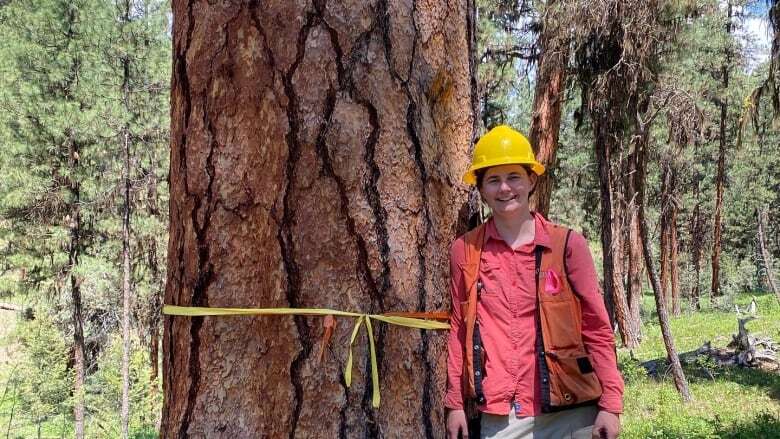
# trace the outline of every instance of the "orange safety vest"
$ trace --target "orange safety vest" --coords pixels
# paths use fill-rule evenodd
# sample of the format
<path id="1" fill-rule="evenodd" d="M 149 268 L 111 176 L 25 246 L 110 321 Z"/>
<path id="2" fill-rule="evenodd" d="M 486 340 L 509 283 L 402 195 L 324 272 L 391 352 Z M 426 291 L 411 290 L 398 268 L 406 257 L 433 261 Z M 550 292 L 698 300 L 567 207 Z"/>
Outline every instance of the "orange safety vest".
<path id="1" fill-rule="evenodd" d="M 536 247 L 535 253 L 537 343 L 536 348 L 542 380 L 541 387 L 542 411 L 546 413 L 596 403 L 602 392 L 600 383 L 593 370 L 590 357 L 582 341 L 582 318 L 580 301 L 566 277 L 565 256 L 570 230 L 564 227 L 550 224 L 547 228 L 551 241 L 552 248 Z M 460 305 L 466 328 L 463 382 L 464 396 L 482 405 L 485 401 L 481 386 L 485 356 L 480 342 L 477 306 L 482 285 L 479 279 L 479 267 L 485 236 L 484 224 L 465 234 L 465 262 L 462 268 L 465 284 L 468 289 L 468 301 Z M 558 294 L 544 294 L 544 281 L 547 270 L 554 270 L 560 274 L 561 288 Z"/>

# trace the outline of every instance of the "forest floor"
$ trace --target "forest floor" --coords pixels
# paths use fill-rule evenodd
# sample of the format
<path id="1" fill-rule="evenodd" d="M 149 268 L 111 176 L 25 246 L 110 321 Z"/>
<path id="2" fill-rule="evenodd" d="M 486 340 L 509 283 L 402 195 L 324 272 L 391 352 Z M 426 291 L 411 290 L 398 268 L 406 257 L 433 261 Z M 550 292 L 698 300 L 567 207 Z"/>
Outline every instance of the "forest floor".
<path id="1" fill-rule="evenodd" d="M 635 359 L 631 359 L 628 351 L 619 349 L 620 363 L 626 382 L 622 438 L 769 438 L 780 437 L 780 374 L 760 370 L 716 365 L 714 360 L 704 357 L 684 366 L 694 400 L 686 405 L 682 402 L 675 388 L 671 374 L 660 374 L 657 378 L 649 377 L 639 363 L 667 357 L 655 312 L 647 312 L 643 329 L 644 340 L 634 353 Z M 732 304 L 728 309 L 712 309 L 696 312 L 689 312 L 670 319 L 676 346 L 679 353 L 696 350 L 709 340 L 714 348 L 726 348 L 738 330 L 736 313 Z M 746 324 L 750 334 L 770 337 L 776 342 L 780 342 L 780 305 L 773 294 L 739 294 L 733 301 L 742 309 L 747 309 L 754 295 L 757 303 L 757 319 Z M 647 296 L 644 308 L 649 311 L 655 308 L 652 296 Z"/>

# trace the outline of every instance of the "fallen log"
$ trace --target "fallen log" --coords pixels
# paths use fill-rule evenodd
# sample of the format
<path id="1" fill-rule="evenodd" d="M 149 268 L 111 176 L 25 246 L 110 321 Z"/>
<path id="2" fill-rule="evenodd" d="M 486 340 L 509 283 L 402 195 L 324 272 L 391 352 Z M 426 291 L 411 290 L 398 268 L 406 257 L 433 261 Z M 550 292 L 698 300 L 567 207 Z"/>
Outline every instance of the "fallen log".
<path id="1" fill-rule="evenodd" d="M 678 357 L 682 364 L 695 364 L 698 358 L 703 356 L 713 359 L 718 366 L 736 366 L 750 368 L 758 368 L 768 371 L 780 371 L 780 360 L 778 354 L 780 350 L 780 345 L 769 337 L 751 335 L 745 325 L 758 317 L 749 316 L 745 318 L 738 319 L 738 333 L 732 335 L 732 341 L 724 348 L 713 348 L 710 341 L 706 341 L 702 346 L 694 350 L 682 353 Z M 668 359 L 659 358 L 640 363 L 650 376 L 657 377 L 661 374 L 665 374 L 668 368 Z"/>
<path id="2" fill-rule="evenodd" d="M 35 317 L 34 313 L 33 308 L 27 306 L 17 305 L 12 303 L 0 302 L 0 310 L 5 310 L 19 312 L 25 320 L 33 320 Z"/>

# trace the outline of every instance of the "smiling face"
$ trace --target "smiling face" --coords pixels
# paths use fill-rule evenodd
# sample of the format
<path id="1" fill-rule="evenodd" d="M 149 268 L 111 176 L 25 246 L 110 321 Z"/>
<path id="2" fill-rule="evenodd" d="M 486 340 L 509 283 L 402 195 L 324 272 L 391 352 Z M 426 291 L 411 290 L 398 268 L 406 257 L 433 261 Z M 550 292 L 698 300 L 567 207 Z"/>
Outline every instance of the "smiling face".
<path id="1" fill-rule="evenodd" d="M 487 169 L 483 177 L 479 188 L 482 198 L 491 209 L 494 215 L 505 216 L 510 216 L 528 211 L 528 197 L 535 185 L 537 176 L 533 172 L 529 173 L 526 168 L 518 164 L 510 164 L 492 167 Z"/>

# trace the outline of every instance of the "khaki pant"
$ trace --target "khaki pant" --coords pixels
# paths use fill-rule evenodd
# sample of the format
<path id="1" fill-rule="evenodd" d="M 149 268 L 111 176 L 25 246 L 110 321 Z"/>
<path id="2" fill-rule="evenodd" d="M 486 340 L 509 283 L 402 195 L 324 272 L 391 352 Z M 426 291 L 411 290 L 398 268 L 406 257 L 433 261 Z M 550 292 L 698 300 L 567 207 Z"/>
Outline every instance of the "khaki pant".
<path id="1" fill-rule="evenodd" d="M 481 437 L 485 439 L 592 439 L 592 428 L 599 409 L 595 406 L 587 406 L 554 413 L 543 414 L 535 417 L 516 417 L 513 409 L 509 415 L 494 415 L 483 413 L 481 420 Z"/>

